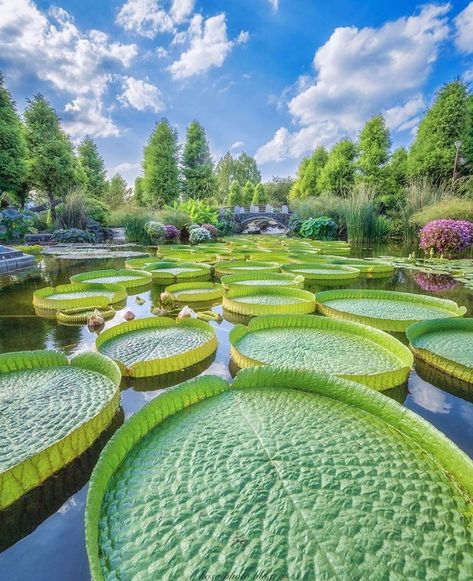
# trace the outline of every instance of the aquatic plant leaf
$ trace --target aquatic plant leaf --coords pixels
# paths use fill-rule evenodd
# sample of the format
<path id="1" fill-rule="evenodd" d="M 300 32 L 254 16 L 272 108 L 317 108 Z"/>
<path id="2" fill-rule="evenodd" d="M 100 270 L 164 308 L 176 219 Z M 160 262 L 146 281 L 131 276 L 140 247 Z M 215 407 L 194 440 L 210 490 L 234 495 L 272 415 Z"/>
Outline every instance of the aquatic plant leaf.
<path id="1" fill-rule="evenodd" d="M 59 285 L 56 287 L 46 287 L 38 290 L 33 293 L 33 304 L 37 309 L 44 310 L 59 310 L 101 306 L 118 303 L 126 300 L 127 296 L 126 290 L 123 286 L 116 284 L 93 284 L 76 283 L 72 284 Z"/>
<path id="2" fill-rule="evenodd" d="M 82 273 L 71 276 L 70 279 L 71 283 L 102 284 L 119 284 L 126 289 L 128 289 L 145 286 L 151 283 L 152 279 L 151 273 L 141 270 L 125 269 L 117 270 L 109 269 L 111 270 L 91 271 Z"/>
<path id="3" fill-rule="evenodd" d="M 308 314 L 314 312 L 316 308 L 315 297 L 313 293 L 295 288 L 287 287 L 282 287 L 250 286 L 248 287 L 237 287 L 231 288 L 223 295 L 223 307 L 228 311 L 241 315 L 254 316 L 276 314 Z"/>
<path id="4" fill-rule="evenodd" d="M 165 291 L 171 293 L 174 299 L 179 302 L 209 302 L 217 300 L 221 298 L 223 293 L 223 287 L 219 284 L 208 282 L 191 282 L 187 283 L 180 283 L 168 286 Z"/>

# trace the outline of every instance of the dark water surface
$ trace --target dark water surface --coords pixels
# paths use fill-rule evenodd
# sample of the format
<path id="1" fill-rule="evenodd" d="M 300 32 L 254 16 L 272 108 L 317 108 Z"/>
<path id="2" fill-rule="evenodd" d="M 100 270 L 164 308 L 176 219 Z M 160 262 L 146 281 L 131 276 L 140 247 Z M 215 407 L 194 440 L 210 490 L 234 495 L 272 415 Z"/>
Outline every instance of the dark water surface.
<path id="1" fill-rule="evenodd" d="M 121 401 L 122 408 L 109 429 L 89 451 L 0 515 L 0 576 L 0 580 L 17 581 L 31 580 L 42 581 L 86 580 L 90 578 L 84 541 L 83 519 L 89 476 L 100 451 L 115 429 L 149 401 L 160 394 L 165 387 L 187 379 L 186 374 L 177 376 L 144 381 L 123 386 Z M 96 335 L 85 327 L 60 326 L 56 321 L 37 317 L 32 306 L 32 292 L 38 288 L 68 282 L 71 275 L 82 271 L 124 266 L 122 260 L 65 262 L 50 258 L 40 262 L 38 269 L 29 274 L 0 278 L 0 353 L 19 350 L 52 349 L 60 350 L 71 356 L 93 348 Z M 390 395 L 429 421 L 473 457 L 473 388 L 444 376 L 425 365 L 416 364 L 416 370 L 411 373 L 407 388 L 392 389 Z M 380 288 L 433 295 L 454 300 L 468 308 L 468 316 L 473 316 L 473 292 L 447 278 L 436 280 L 407 271 L 398 270 L 392 277 L 359 281 L 349 287 Z M 191 370 L 187 375 L 202 373 L 213 374 L 230 379 L 228 333 L 234 325 L 225 319 L 220 325 L 213 323 L 217 331 L 219 346 L 215 358 Z M 155 286 L 138 294 L 147 301 L 142 306 L 135 303 L 136 295 L 129 296 L 126 307 L 119 310 L 114 320 L 107 322 L 106 328 L 122 322 L 122 314 L 129 309 L 139 317 L 149 316 L 151 305 L 157 303 L 162 287 Z M 439 285 L 447 290 L 428 292 Z"/>

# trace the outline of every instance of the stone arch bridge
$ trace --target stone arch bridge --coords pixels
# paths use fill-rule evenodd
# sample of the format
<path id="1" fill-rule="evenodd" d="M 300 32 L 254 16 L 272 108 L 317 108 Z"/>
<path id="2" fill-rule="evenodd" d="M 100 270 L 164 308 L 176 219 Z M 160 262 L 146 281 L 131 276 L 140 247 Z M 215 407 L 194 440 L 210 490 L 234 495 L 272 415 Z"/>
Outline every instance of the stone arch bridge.
<path id="1" fill-rule="evenodd" d="M 230 208 L 222 208 L 218 211 L 221 217 L 231 214 L 235 223 L 242 230 L 252 223 L 256 224 L 264 222 L 271 222 L 275 223 L 281 227 L 287 229 L 288 227 L 290 218 L 292 214 L 287 205 L 283 205 L 279 207 L 274 207 L 269 205 L 243 207 L 237 206 Z"/>

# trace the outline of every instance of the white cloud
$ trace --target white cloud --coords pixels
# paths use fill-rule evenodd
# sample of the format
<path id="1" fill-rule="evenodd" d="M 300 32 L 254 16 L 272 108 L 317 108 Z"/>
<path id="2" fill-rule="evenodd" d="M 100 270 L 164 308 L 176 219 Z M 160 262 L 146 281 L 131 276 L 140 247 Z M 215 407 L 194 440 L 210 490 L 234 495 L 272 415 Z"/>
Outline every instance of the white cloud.
<path id="1" fill-rule="evenodd" d="M 121 103 L 126 107 L 131 107 L 140 111 L 151 110 L 157 113 L 164 109 L 164 105 L 161 92 L 155 85 L 146 82 L 142 80 L 127 76 L 122 78 L 122 82 L 124 91 L 118 98 Z"/>
<path id="2" fill-rule="evenodd" d="M 234 142 L 231 146 L 231 150 L 240 149 L 244 146 L 244 142 L 242 141 L 236 141 L 238 142 Z"/>
<path id="3" fill-rule="evenodd" d="M 279 0 L 268 0 L 273 9 L 273 10 L 277 11 L 279 6 Z"/>
<path id="4" fill-rule="evenodd" d="M 205 19 L 199 14 L 195 15 L 191 20 L 185 39 L 189 44 L 189 48 L 181 54 L 179 59 L 170 65 L 169 69 L 175 79 L 182 79 L 206 72 L 210 68 L 222 66 L 226 58 L 236 44 L 247 42 L 249 35 L 245 32 L 241 32 L 235 41 L 228 39 L 225 15 L 224 13 Z M 185 40 L 180 35 L 179 42 Z"/>
<path id="5" fill-rule="evenodd" d="M 299 130 L 292 133 L 281 127 L 271 140 L 258 150 L 257 157 L 260 163 L 298 157 L 320 144 L 330 145 L 342 135 L 355 135 L 369 117 L 386 109 L 391 112 L 391 119 L 404 117 L 420 103 L 416 99 L 430 74 L 441 44 L 448 37 L 449 29 L 446 15 L 450 8 L 449 4 L 437 5 L 430 4 L 423 7 L 418 15 L 387 22 L 380 28 L 363 28 L 349 27 L 337 28 L 326 43 L 314 54 L 314 65 L 316 73 L 314 81 L 307 87 L 305 79 L 299 92 L 289 100 L 288 109 L 294 122 L 300 126 Z"/>
<path id="6" fill-rule="evenodd" d="M 163 47 L 161 46 L 159 47 L 157 47 L 155 52 L 157 57 L 160 59 L 163 58 L 167 58 L 169 55 L 168 51 Z"/>
<path id="7" fill-rule="evenodd" d="M 446 393 L 430 385 L 419 377 L 414 375 L 409 382 L 409 392 L 417 405 L 427 410 L 437 414 L 447 414 L 451 412 L 452 404 L 447 399 Z"/>
<path id="8" fill-rule="evenodd" d="M 155 0 L 128 0 L 123 5 L 119 11 L 116 18 L 116 23 L 124 28 L 124 30 L 135 33 L 148 38 L 154 38 L 158 32 L 172 32 L 174 28 L 174 23 L 170 15 L 163 9 L 159 6 L 159 2 Z"/>
<path id="9" fill-rule="evenodd" d="M 183 22 L 186 18 L 190 16 L 194 8 L 195 0 L 173 0 L 171 8 L 171 16 L 175 23 L 179 23 Z"/>
<path id="10" fill-rule="evenodd" d="M 421 115 L 425 109 L 426 105 L 423 96 L 419 94 L 406 101 L 404 104 L 395 106 L 383 111 L 383 114 L 387 125 L 391 131 L 403 131 L 414 128 L 420 121 L 422 116 Z"/>
<path id="11" fill-rule="evenodd" d="M 473 54 L 473 1 L 455 18 L 454 22 L 456 27 L 455 43 L 458 50 L 466 54 Z"/>
<path id="12" fill-rule="evenodd" d="M 133 163 L 127 162 L 123 162 L 113 167 L 110 172 L 112 176 L 113 175 L 117 173 L 123 173 L 128 172 L 132 170 L 138 170 L 142 167 L 140 162 Z"/>
<path id="13" fill-rule="evenodd" d="M 77 140 L 86 136 L 101 137 L 118 137 L 121 133 L 119 129 L 110 117 L 105 114 L 103 105 L 100 99 L 93 96 L 79 96 L 65 105 L 65 112 L 63 124 L 66 130 Z"/>

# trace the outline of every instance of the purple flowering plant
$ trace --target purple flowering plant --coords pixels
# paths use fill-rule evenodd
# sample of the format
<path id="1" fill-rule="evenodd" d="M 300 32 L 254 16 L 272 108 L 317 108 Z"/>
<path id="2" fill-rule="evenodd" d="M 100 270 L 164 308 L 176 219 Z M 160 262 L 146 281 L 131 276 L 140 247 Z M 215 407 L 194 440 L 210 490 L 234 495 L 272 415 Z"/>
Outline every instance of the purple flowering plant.
<path id="1" fill-rule="evenodd" d="M 202 224 L 202 228 L 205 228 L 210 234 L 212 238 L 212 239 L 216 239 L 218 236 L 219 232 L 217 228 L 214 225 L 210 224 Z"/>
<path id="2" fill-rule="evenodd" d="M 180 233 L 179 229 L 175 226 L 171 224 L 168 224 L 164 226 L 165 230 L 165 237 L 166 241 L 174 241 L 178 239 L 180 235 Z"/>
<path id="3" fill-rule="evenodd" d="M 441 292 L 451 290 L 457 287 L 458 283 L 451 276 L 442 274 L 433 274 L 429 273 L 419 272 L 414 275 L 415 280 L 422 290 L 429 292 Z"/>
<path id="4" fill-rule="evenodd" d="M 443 256 L 449 258 L 462 254 L 472 246 L 473 242 L 473 223 L 465 220 L 453 220 L 443 219 L 430 222 L 422 228 L 419 234 L 420 238 L 420 248 L 426 253 Z"/>

